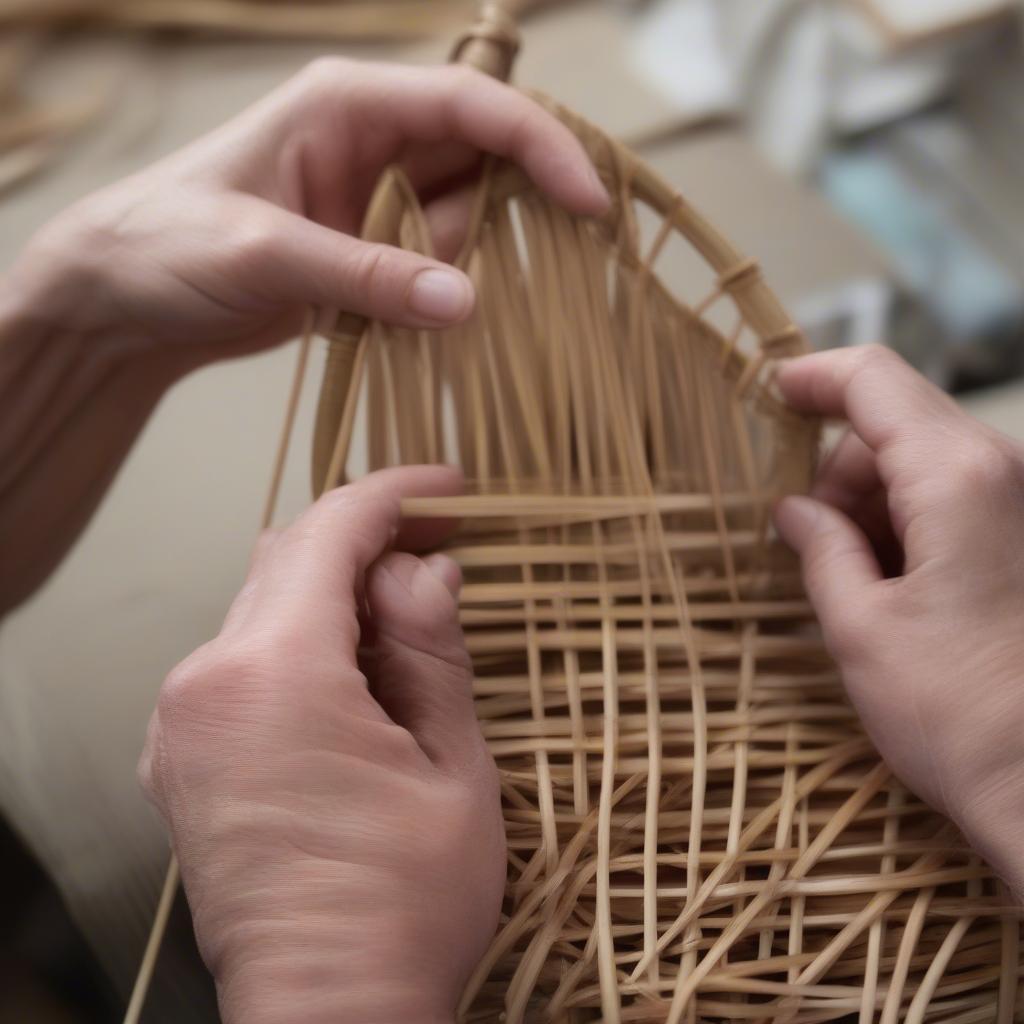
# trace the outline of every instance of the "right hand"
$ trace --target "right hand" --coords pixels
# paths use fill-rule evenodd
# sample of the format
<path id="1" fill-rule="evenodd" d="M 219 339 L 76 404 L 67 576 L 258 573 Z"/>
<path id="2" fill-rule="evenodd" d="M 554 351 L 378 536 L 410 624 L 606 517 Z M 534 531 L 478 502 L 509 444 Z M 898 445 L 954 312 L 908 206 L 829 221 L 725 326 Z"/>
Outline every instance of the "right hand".
<path id="1" fill-rule="evenodd" d="M 937 809 L 952 817 L 976 848 L 1020 895 L 1024 895 L 1024 448 L 978 422 L 894 354 L 876 346 L 808 355 L 781 365 L 776 379 L 785 398 L 796 409 L 849 420 L 852 428 L 824 464 L 810 497 L 786 497 L 776 510 L 776 529 L 801 556 L 806 586 L 852 700 L 878 750 L 904 783 Z"/>
<path id="2" fill-rule="evenodd" d="M 354 484 L 329 492 L 280 535 L 267 534 L 220 634 L 174 670 L 163 685 L 140 766 L 142 784 L 169 826 L 202 955 L 214 976 L 224 1024 L 396 1024 L 451 1024 L 464 985 L 496 931 L 507 863 L 497 773 L 479 730 L 472 695 L 472 671 L 458 619 L 459 568 L 442 554 L 417 558 L 407 550 L 435 544 L 447 527 L 435 521 L 399 524 L 399 501 L 405 496 L 454 493 L 460 486 L 459 472 L 443 467 L 402 467 L 370 475 Z"/>

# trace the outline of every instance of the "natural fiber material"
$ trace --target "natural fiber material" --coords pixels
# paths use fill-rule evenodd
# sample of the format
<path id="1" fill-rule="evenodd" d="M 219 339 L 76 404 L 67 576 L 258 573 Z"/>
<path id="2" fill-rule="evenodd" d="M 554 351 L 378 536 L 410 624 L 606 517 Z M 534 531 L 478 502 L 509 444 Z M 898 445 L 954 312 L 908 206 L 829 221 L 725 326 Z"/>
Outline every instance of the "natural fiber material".
<path id="1" fill-rule="evenodd" d="M 549 103 L 586 145 L 616 201 L 600 224 L 569 218 L 504 163 L 487 168 L 461 263 L 476 281 L 480 305 L 470 325 L 440 334 L 353 323 L 334 336 L 320 412 L 313 477 L 331 486 L 353 470 L 441 460 L 460 463 L 470 481 L 466 497 L 409 501 L 408 514 L 462 517 L 448 551 L 465 570 L 460 613 L 475 667 L 478 717 L 501 772 L 510 874 L 500 932 L 466 992 L 460 1012 L 469 1021 L 678 1021 L 1008 1023 L 1015 1020 L 1021 951 L 1019 917 L 996 882 L 949 827 L 894 781 L 865 738 L 821 643 L 793 561 L 771 537 L 768 512 L 778 495 L 807 488 L 814 466 L 818 428 L 781 407 L 769 387 L 773 357 L 802 351 L 803 341 L 748 261 L 631 155 L 592 127 Z M 370 237 L 429 252 L 424 216 L 410 187 L 393 172 L 378 191 L 367 225 Z M 684 236 L 711 269 L 702 294 L 673 295 L 659 282 L 656 260 Z M 349 450 L 360 433 L 366 450 Z"/>
<path id="2" fill-rule="evenodd" d="M 460 615 L 474 663 L 478 717 L 500 770 L 509 850 L 508 886 L 499 934 L 464 993 L 459 1018 L 484 1022 L 678 1022 L 1010 1024 L 1019 1018 L 1020 912 L 950 826 L 893 781 L 864 736 L 822 645 L 793 560 L 772 538 L 768 513 L 777 496 L 807 488 L 813 472 L 819 429 L 783 407 L 770 390 L 773 359 L 803 351 L 804 341 L 751 262 L 629 152 L 592 126 L 541 98 L 580 137 L 616 201 L 601 223 L 573 219 L 536 192 L 517 169 L 491 161 L 482 178 L 460 263 L 475 280 L 480 301 L 472 323 L 443 333 L 403 330 L 348 317 L 331 336 L 313 450 L 315 492 L 371 468 L 441 460 L 459 463 L 469 478 L 465 497 L 407 501 L 406 514 L 462 519 L 447 550 L 464 568 Z M 382 181 L 367 216 L 366 238 L 430 252 L 425 217 L 408 182 L 392 171 Z M 497 6 L 459 47 L 475 64 L 502 73 L 517 44 L 504 10 Z M 303 343 L 266 512 L 270 519 L 308 349 Z M 692 265 L 692 292 L 675 294 L 658 277 L 659 260 Z M 127 1021 L 137 1020 L 163 925 L 158 917 Z M 177 882 L 173 861 L 164 896 Z"/>
<path id="3" fill-rule="evenodd" d="M 240 36 L 317 37 L 341 40 L 410 38 L 432 33 L 452 17 L 465 17 L 472 0 L 291 0 L 95 0 L 7 0 L 0 12 L 0 30 L 11 28 L 56 29 L 95 26 L 133 30 L 153 28 L 211 32 Z"/>
<path id="4" fill-rule="evenodd" d="M 69 138 L 104 114 L 110 102 L 109 90 L 99 89 L 62 100 L 35 100 L 24 90 L 25 69 L 32 60 L 45 60 L 48 44 L 71 31 L 119 32 L 127 36 L 162 34 L 173 39 L 191 36 L 249 39 L 311 40 L 353 43 L 372 41 L 404 42 L 453 32 L 467 21 L 475 0 L 129 0 L 6 0 L 0 4 L 0 194 L 31 177 L 59 157 Z M 559 0 L 504 0 L 505 17 L 522 17 Z"/>
<path id="5" fill-rule="evenodd" d="M 310 39 L 355 42 L 370 40 L 410 40 L 450 31 L 464 23 L 473 3 L 469 0 L 217 0 L 8 0 L 0 6 L 0 193 L 35 174 L 58 156 L 67 138 L 102 114 L 108 98 L 102 91 L 57 101 L 35 101 L 23 93 L 24 69 L 29 61 L 45 54 L 47 43 L 70 30 L 94 29 L 134 34 L 166 31 L 245 38 Z M 521 9 L 537 5 L 538 0 L 519 0 Z"/>

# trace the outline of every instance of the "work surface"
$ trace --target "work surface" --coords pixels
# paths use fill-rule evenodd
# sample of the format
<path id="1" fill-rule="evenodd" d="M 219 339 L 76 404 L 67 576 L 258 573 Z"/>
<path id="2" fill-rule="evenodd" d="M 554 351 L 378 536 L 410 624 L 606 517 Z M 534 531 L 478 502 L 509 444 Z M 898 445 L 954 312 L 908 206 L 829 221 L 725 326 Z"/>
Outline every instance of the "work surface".
<path id="1" fill-rule="evenodd" d="M 103 949 L 106 963 L 123 985 L 133 972 L 166 855 L 162 832 L 136 790 L 134 768 L 158 685 L 170 666 L 214 634 L 245 571 L 283 409 L 294 349 L 204 370 L 181 384 L 162 404 L 84 537 L 42 593 L 5 623 L 0 641 L 0 741 L 11 776 L 0 781 L 7 812 L 31 841 L 68 895 L 73 912 Z M 208 43 L 135 46 L 104 40 L 70 47 L 50 88 L 88 80 L 99 71 L 114 78 L 126 99 L 115 106 L 109 119 L 54 170 L 0 201 L 0 266 L 7 266 L 33 229 L 76 197 L 144 165 L 219 123 L 329 46 Z M 796 301 L 850 278 L 885 272 L 875 253 L 817 198 L 771 171 L 734 127 L 705 128 L 652 152 L 650 161 L 747 252 L 758 257 L 785 301 Z M 519 81 L 543 88 L 613 132 L 628 136 L 664 122 L 672 112 L 631 70 L 614 12 L 585 8 L 533 23 L 527 34 Z M 293 514 L 308 501 L 308 455 L 313 395 L 310 383 L 283 492 L 282 518 Z M 977 403 L 980 412 L 1017 436 L 1024 436 L 1024 401 L 1012 390 Z M 358 56 L 441 60 L 444 46 L 401 49 L 366 48 Z M 565 52 L 601 53 L 600 61 L 566 62 Z M 310 381 L 319 377 L 323 354 L 318 348 Z"/>

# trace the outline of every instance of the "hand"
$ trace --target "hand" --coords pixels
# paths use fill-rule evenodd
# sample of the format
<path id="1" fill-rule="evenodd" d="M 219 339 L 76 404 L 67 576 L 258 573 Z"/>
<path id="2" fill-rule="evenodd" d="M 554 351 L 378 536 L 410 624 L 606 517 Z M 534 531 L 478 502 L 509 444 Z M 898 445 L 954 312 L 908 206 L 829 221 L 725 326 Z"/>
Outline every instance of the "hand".
<path id="1" fill-rule="evenodd" d="M 322 325 L 344 310 L 410 326 L 446 326 L 468 317 L 475 299 L 468 277 L 443 263 L 387 246 L 366 244 L 355 237 L 379 174 L 399 162 L 423 201 L 438 256 L 454 256 L 468 215 L 466 185 L 478 168 L 481 150 L 515 159 L 552 198 L 579 214 L 602 213 L 608 198 L 579 142 L 559 121 L 521 93 L 466 68 L 411 68 L 326 59 L 316 62 L 231 123 L 135 176 L 87 198 L 41 229 L 0 284 L 0 559 L 0 615 L 22 601 L 46 578 L 84 527 L 152 409 L 175 380 L 206 362 L 256 351 L 297 335 L 306 308 L 318 306 Z"/>
<path id="2" fill-rule="evenodd" d="M 410 326 L 449 325 L 470 314 L 474 292 L 467 276 L 445 264 L 388 246 L 366 244 L 356 237 L 380 172 L 398 161 L 425 202 L 442 256 L 454 256 L 456 235 L 467 211 L 452 199 L 478 167 L 481 150 L 517 160 L 543 190 L 576 214 L 602 213 L 608 197 L 580 144 L 564 126 L 530 99 L 507 86 L 467 68 L 410 68 L 329 58 L 319 60 L 231 122 L 164 161 L 77 204 L 40 233 L 20 263 L 20 276 L 59 279 L 64 327 L 70 318 L 91 334 L 115 333 L 131 348 L 175 348 L 194 363 L 256 350 L 296 335 L 304 306 L 354 312 Z"/>
<path id="3" fill-rule="evenodd" d="M 224 1024 L 451 1022 L 462 988 L 496 930 L 505 874 L 504 837 L 496 770 L 480 734 L 471 694 L 471 669 L 457 617 L 458 566 L 442 555 L 420 558 L 389 548 L 428 545 L 439 540 L 438 523 L 399 524 L 399 497 L 454 492 L 461 481 L 453 469 L 420 467 L 384 471 L 324 496 L 281 535 L 265 537 L 220 635 L 174 670 L 163 685 L 140 765 L 141 782 L 169 825 L 202 954 L 215 978 Z"/>
<path id="4" fill-rule="evenodd" d="M 1021 896 L 1024 890 L 1024 452 L 1016 443 L 970 418 L 956 403 L 887 350 L 871 347 L 804 356 L 780 367 L 777 380 L 784 397 L 797 409 L 850 420 L 851 429 L 824 464 L 810 497 L 785 498 L 775 512 L 778 532 L 801 556 L 806 586 L 854 704 L 880 753 L 910 789 L 958 822 L 967 837 Z"/>

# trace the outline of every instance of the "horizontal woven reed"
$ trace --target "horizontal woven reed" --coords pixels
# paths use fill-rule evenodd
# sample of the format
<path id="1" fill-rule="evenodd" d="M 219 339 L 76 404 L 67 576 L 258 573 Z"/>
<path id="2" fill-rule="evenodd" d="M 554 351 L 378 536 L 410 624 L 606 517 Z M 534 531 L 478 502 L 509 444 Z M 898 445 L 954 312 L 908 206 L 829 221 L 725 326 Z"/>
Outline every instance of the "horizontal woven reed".
<path id="1" fill-rule="evenodd" d="M 461 264 L 477 283 L 479 306 L 470 324 L 443 332 L 405 330 L 351 320 L 332 337 L 314 451 L 314 478 L 320 486 L 384 466 L 445 460 L 464 467 L 469 485 L 465 497 L 407 501 L 407 514 L 462 518 L 447 550 L 464 568 L 461 617 L 474 665 L 477 714 L 501 774 L 509 873 L 500 933 L 469 985 L 459 1013 L 466 1021 L 795 1022 L 1011 1022 L 1017 1018 L 1021 926 L 1006 894 L 951 827 L 892 779 L 863 733 L 823 647 L 793 559 L 771 535 L 768 513 L 777 496 L 807 489 L 814 467 L 818 426 L 785 410 L 769 386 L 773 359 L 804 350 L 804 341 L 762 280 L 759 270 L 630 153 L 572 114 L 542 99 L 583 141 L 614 198 L 614 210 L 599 222 L 571 218 L 534 190 L 517 169 L 493 162 L 484 174 Z M 415 194 L 399 174 L 390 172 L 378 191 L 367 224 L 368 237 L 429 253 L 429 236 Z M 667 287 L 658 269 L 689 257 L 688 292 Z"/>

